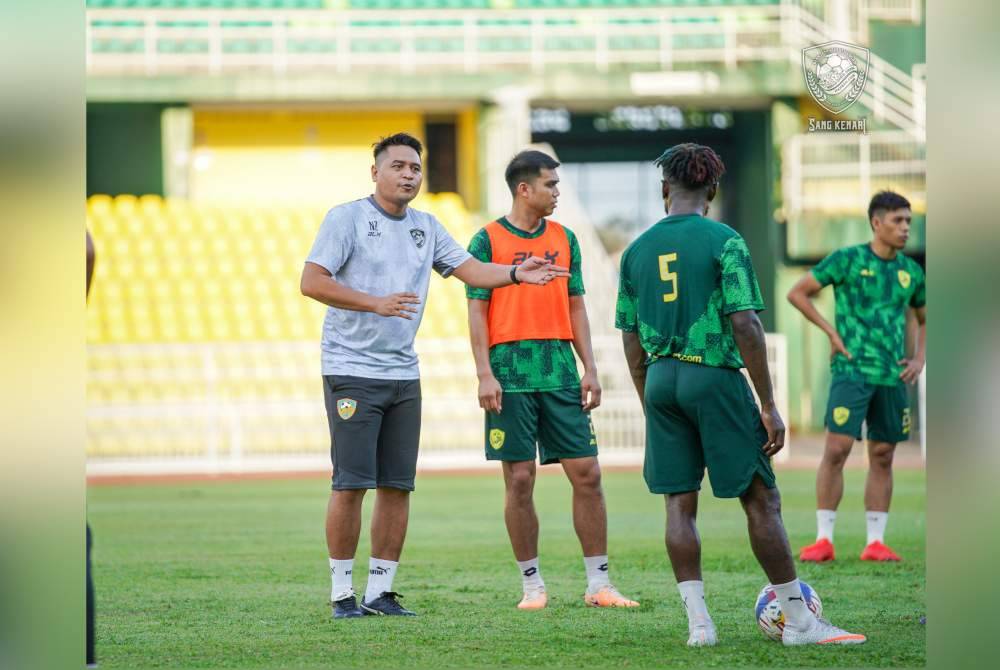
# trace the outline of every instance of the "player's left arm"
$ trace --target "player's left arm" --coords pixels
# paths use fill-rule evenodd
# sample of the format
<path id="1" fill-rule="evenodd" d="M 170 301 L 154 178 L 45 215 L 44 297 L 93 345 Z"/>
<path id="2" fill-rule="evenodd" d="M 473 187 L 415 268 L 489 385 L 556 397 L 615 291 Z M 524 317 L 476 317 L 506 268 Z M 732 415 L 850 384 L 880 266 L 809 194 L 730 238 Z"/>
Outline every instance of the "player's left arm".
<path id="1" fill-rule="evenodd" d="M 570 317 L 573 333 L 573 346 L 584 367 L 584 373 L 581 379 L 581 403 L 585 413 L 600 406 L 602 390 L 599 382 L 591 338 L 589 321 L 583 295 L 570 295 L 569 300 Z"/>
<path id="2" fill-rule="evenodd" d="M 517 283 L 544 285 L 557 278 L 570 276 L 567 268 L 551 264 L 548 260 L 533 255 L 518 265 L 504 265 L 493 263 L 485 263 L 474 258 L 470 258 L 454 269 L 453 275 L 466 284 L 475 288 L 494 289 Z"/>
<path id="3" fill-rule="evenodd" d="M 584 299 L 585 290 L 582 269 L 582 255 L 577 238 L 569 229 L 565 229 L 569 244 L 570 258 L 569 268 L 570 276 L 567 284 L 571 325 L 573 333 L 573 346 L 584 367 L 584 373 L 581 379 L 581 404 L 585 413 L 600 405 L 602 391 L 598 376 L 595 357 L 593 352 L 590 327 Z"/>
<path id="4" fill-rule="evenodd" d="M 925 365 L 926 349 L 926 305 L 914 308 L 913 312 L 917 324 L 915 341 L 916 341 L 915 351 L 911 357 L 901 359 L 898 363 L 905 368 L 900 372 L 899 377 L 903 382 L 911 384 L 917 381 Z"/>

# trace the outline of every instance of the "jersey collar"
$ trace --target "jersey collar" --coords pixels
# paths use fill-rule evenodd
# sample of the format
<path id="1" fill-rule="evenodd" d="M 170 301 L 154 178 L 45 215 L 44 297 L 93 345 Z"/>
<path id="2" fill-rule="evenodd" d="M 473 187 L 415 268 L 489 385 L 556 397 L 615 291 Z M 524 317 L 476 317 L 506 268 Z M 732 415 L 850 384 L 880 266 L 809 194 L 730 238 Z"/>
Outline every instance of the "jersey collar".
<path id="1" fill-rule="evenodd" d="M 393 215 L 384 210 L 375 199 L 373 195 L 369 195 L 367 199 L 370 204 L 383 216 L 391 220 L 398 221 L 402 221 L 407 218 L 409 211 L 409 206 L 402 216 Z"/>
<path id="2" fill-rule="evenodd" d="M 541 236 L 545 231 L 547 227 L 547 220 L 543 218 L 540 226 L 535 232 L 531 233 L 526 232 L 516 227 L 510 223 L 506 216 L 498 218 L 497 220 L 505 229 L 516 236 L 526 239 L 533 239 Z"/>

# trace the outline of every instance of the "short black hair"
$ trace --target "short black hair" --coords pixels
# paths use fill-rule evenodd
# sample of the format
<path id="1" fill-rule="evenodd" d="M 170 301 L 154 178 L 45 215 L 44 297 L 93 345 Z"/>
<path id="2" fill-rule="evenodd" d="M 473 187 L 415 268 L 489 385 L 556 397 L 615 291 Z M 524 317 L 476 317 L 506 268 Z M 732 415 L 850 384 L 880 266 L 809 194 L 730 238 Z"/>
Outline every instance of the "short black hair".
<path id="1" fill-rule="evenodd" d="M 868 209 L 868 219 L 870 223 L 877 212 L 893 211 L 898 209 L 907 208 L 911 208 L 911 204 L 906 198 L 899 194 L 892 191 L 884 190 L 875 194 L 871 200 Z"/>
<path id="2" fill-rule="evenodd" d="M 718 155 L 709 147 L 693 143 L 683 143 L 671 147 L 664 151 L 653 163 L 661 169 L 664 179 L 672 186 L 678 186 L 691 191 L 696 191 L 717 185 L 726 168 Z"/>
<path id="3" fill-rule="evenodd" d="M 417 152 L 418 156 L 422 155 L 423 146 L 418 139 L 407 133 L 400 132 L 389 136 L 383 137 L 377 142 L 373 144 L 373 155 L 376 161 L 381 153 L 391 146 L 407 146 L 414 149 Z"/>
<path id="4" fill-rule="evenodd" d="M 519 153 L 510 161 L 505 171 L 505 180 L 512 194 L 516 192 L 518 184 L 540 176 L 542 169 L 554 169 L 560 166 L 560 163 L 550 156 L 540 151 L 534 150 L 527 150 Z"/>

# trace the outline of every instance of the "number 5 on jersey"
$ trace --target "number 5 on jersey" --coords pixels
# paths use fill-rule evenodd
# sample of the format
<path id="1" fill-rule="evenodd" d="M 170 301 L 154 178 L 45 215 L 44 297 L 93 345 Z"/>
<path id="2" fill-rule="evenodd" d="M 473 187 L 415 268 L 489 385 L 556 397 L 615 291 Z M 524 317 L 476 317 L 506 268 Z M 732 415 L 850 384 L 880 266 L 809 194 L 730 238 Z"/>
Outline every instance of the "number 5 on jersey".
<path id="1" fill-rule="evenodd" d="M 671 282 L 672 288 L 669 293 L 664 293 L 663 298 L 663 302 L 671 302 L 676 300 L 678 295 L 678 281 L 677 272 L 669 270 L 669 263 L 677 260 L 677 253 L 669 253 L 658 256 L 659 263 L 660 279 L 665 282 Z"/>

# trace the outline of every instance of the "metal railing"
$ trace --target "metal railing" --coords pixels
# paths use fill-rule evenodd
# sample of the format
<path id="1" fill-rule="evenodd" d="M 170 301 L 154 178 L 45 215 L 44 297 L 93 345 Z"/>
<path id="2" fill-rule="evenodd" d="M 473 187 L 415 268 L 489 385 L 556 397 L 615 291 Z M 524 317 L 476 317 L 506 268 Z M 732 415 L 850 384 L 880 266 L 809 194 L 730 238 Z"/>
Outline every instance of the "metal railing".
<path id="1" fill-rule="evenodd" d="M 923 16 L 922 0 L 865 0 L 860 7 L 865 19 L 873 19 L 891 21 L 908 21 L 912 23 L 921 23 Z"/>
<path id="2" fill-rule="evenodd" d="M 268 70 L 278 74 L 324 69 L 340 73 L 390 68 L 406 73 L 446 68 L 469 73 L 512 67 L 542 71 L 551 66 L 590 65 L 603 72 L 613 65 L 656 64 L 666 68 L 685 62 L 716 62 L 734 66 L 740 61 L 784 60 L 781 35 L 786 15 L 779 5 L 733 7 L 562 11 L 558 10 L 290 11 L 129 10 L 92 9 L 86 13 L 87 73 L 151 75 L 200 72 L 214 75 L 248 69 Z M 169 47 L 190 52 L 168 53 Z"/>
<path id="3" fill-rule="evenodd" d="M 858 211 L 877 189 L 891 183 L 904 190 L 911 201 L 922 203 L 926 201 L 926 144 L 906 131 L 878 131 L 867 134 L 841 133 L 813 133 L 793 136 L 783 145 L 782 190 L 786 217 L 793 220 L 806 211 Z"/>

